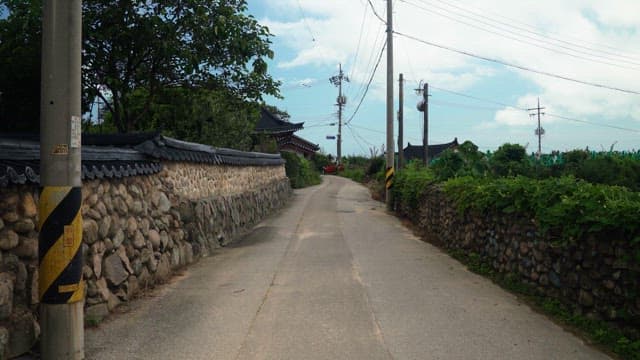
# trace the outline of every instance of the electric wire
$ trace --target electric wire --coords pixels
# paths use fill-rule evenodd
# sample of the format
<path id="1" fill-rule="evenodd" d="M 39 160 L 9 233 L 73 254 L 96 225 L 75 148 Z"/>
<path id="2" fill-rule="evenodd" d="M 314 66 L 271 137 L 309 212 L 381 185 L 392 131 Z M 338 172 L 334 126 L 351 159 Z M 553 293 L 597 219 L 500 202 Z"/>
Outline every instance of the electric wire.
<path id="1" fill-rule="evenodd" d="M 482 18 L 520 30 L 555 41 L 582 48 L 588 50 L 605 53 L 606 54 L 637 61 L 640 59 L 640 55 L 631 53 L 609 45 L 590 42 L 580 38 L 565 35 L 566 37 L 574 40 L 573 42 L 568 41 L 539 32 L 537 27 L 512 18 L 506 17 L 497 13 L 493 13 L 494 16 L 509 21 L 510 23 L 505 22 L 489 16 L 482 14 L 482 10 L 476 7 L 476 11 L 469 10 L 470 4 L 461 4 L 460 1 L 455 1 L 463 6 L 457 6 L 449 2 L 442 0 L 438 1 L 447 5 L 476 15 Z M 594 46 L 590 47 L 579 45 L 575 41 L 577 41 Z M 602 50 L 606 48 L 618 52 L 611 52 L 607 50 Z M 635 56 L 628 56 L 624 54 L 626 53 Z M 523 26 L 514 25 L 513 23 L 519 24 Z M 601 49 L 593 48 L 598 47 Z"/>
<path id="2" fill-rule="evenodd" d="M 493 100 L 486 99 L 463 93 L 442 88 L 431 85 L 429 84 L 430 88 L 449 93 L 459 96 L 468 98 L 484 102 L 491 103 L 518 110 L 525 112 L 529 111 L 528 109 L 513 105 L 508 104 L 501 102 Z M 636 133 L 640 133 L 639 129 L 628 128 L 615 125 L 599 123 L 565 116 L 549 113 L 545 113 L 546 116 L 553 117 L 565 120 L 587 124 L 595 126 L 610 128 Z"/>
<path id="3" fill-rule="evenodd" d="M 536 43 L 518 38 L 485 28 L 481 26 L 467 22 L 429 8 L 424 7 L 407 0 L 399 0 L 422 10 L 474 28 L 483 31 L 512 40 L 518 42 L 526 44 L 557 53 L 569 56 L 583 60 L 637 71 L 640 70 L 637 66 L 633 67 L 583 56 L 556 49 Z M 521 34 L 505 28 L 462 14 L 455 14 L 456 16 L 463 17 L 490 27 L 507 33 L 515 36 L 530 39 L 539 42 L 544 42 L 532 36 Z M 545 43 L 549 45 L 558 47 L 566 50 L 588 55 L 593 57 L 602 58 L 613 61 L 623 62 L 635 65 L 640 65 L 640 63 L 619 59 L 612 59 L 609 57 L 599 55 L 562 45 Z M 430 4 L 430 6 L 452 14 L 451 11 L 436 5 Z"/>
<path id="4" fill-rule="evenodd" d="M 383 24 L 379 24 L 377 30 L 375 39 L 371 48 L 372 50 L 369 56 L 369 59 L 365 68 L 367 70 L 363 73 L 367 74 L 371 73 L 372 69 L 375 64 L 376 49 L 377 49 L 379 45 L 379 41 L 381 38 Z M 365 82 L 361 82 L 355 94 L 348 94 L 354 99 L 360 97 L 364 91 L 365 87 Z M 353 70 L 355 71 L 355 67 Z"/>
<path id="5" fill-rule="evenodd" d="M 380 16 L 376 10 L 376 9 L 371 1 L 372 0 L 367 0 L 374 14 L 382 23 L 386 25 L 386 21 Z"/>
<path id="6" fill-rule="evenodd" d="M 360 148 L 362 151 L 362 152 L 366 154 L 366 151 L 360 142 L 356 137 L 354 133 L 352 128 L 348 126 L 347 127 L 356 143 Z"/>
<path id="7" fill-rule="evenodd" d="M 311 36 L 312 40 L 312 42 L 316 42 L 316 39 L 307 20 L 307 18 L 305 14 L 301 5 L 300 0 L 297 0 L 297 3 L 298 7 L 303 19 L 303 21 L 308 31 Z"/>
<path id="8" fill-rule="evenodd" d="M 355 116 L 358 112 L 367 94 L 374 77 L 376 73 L 382 58 L 387 44 L 386 39 L 382 47 L 377 61 L 365 88 L 364 92 L 356 108 L 352 114 L 345 123 L 345 125 L 350 123 Z"/>
<path id="9" fill-rule="evenodd" d="M 418 38 L 414 36 L 402 33 L 397 31 L 392 32 L 398 35 L 405 37 L 424 44 L 464 55 L 486 61 L 538 74 L 581 84 L 589 86 L 607 89 L 635 95 L 640 95 L 640 92 L 636 91 L 598 83 L 581 80 L 549 72 L 543 71 L 497 59 L 475 54 L 471 52 L 444 45 L 438 44 Z"/>
<path id="10" fill-rule="evenodd" d="M 357 63 L 358 59 L 361 42 L 364 30 L 365 21 L 366 21 L 367 10 L 366 6 L 365 6 L 362 18 L 359 34 L 356 50 L 356 51 L 352 65 L 352 69 L 349 75 L 351 77 L 353 76 L 353 72 Z"/>

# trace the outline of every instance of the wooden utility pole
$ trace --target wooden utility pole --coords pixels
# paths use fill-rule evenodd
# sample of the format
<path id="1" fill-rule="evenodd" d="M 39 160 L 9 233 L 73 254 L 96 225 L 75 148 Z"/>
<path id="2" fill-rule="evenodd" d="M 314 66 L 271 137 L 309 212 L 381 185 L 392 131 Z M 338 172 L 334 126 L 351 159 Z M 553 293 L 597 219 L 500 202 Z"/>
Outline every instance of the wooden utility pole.
<path id="1" fill-rule="evenodd" d="M 349 82 L 349 77 L 345 76 L 343 72 L 340 63 L 339 68 L 339 74 L 330 78 L 331 83 L 338 87 L 339 93 L 337 98 L 338 114 L 338 124 L 337 147 L 337 164 L 341 164 L 341 159 L 342 153 L 341 149 L 342 139 L 341 133 L 342 127 L 342 118 L 343 108 L 346 104 L 346 97 L 342 93 L 342 82 Z"/>
<path id="2" fill-rule="evenodd" d="M 399 99 L 398 122 L 398 170 L 402 169 L 404 165 L 403 142 L 403 86 L 404 78 L 402 72 L 399 76 Z"/>
<path id="3" fill-rule="evenodd" d="M 82 218 L 80 210 L 82 197 L 81 185 L 81 62 L 82 0 L 45 0 L 43 9 L 42 46 L 42 68 L 40 136 L 40 179 L 41 191 L 39 201 L 39 291 L 42 336 L 41 341 L 42 360 L 84 359 L 84 326 L 83 315 L 84 285 L 82 279 Z"/>
<path id="4" fill-rule="evenodd" d="M 386 202 L 389 207 L 391 204 L 391 194 L 390 189 L 393 183 L 395 150 L 393 128 L 393 115 L 394 111 L 393 94 L 394 81 L 393 64 L 393 29 L 392 0 L 387 0 L 387 26 L 386 30 L 387 34 L 387 88 L 386 111 L 386 125 L 387 129 L 386 150 L 386 172 L 385 176 L 386 194 Z"/>
<path id="5" fill-rule="evenodd" d="M 540 102 L 538 97 L 537 104 L 537 108 L 531 108 L 526 110 L 531 111 L 535 111 L 537 112 L 529 115 L 532 116 L 536 116 L 537 114 L 537 123 L 538 125 L 535 131 L 536 136 L 537 134 L 538 140 L 538 147 L 537 158 L 539 159 L 542 153 L 541 148 L 541 137 L 545 134 L 545 130 L 541 126 L 541 120 L 540 115 L 545 113 L 541 113 L 541 110 L 545 109 L 544 107 L 540 107 Z"/>
<path id="6" fill-rule="evenodd" d="M 423 90 L 424 112 L 423 140 L 424 156 L 424 164 L 427 168 L 429 164 L 428 133 L 428 127 L 429 121 L 428 115 L 429 111 L 428 104 L 428 83 L 425 82 Z"/>

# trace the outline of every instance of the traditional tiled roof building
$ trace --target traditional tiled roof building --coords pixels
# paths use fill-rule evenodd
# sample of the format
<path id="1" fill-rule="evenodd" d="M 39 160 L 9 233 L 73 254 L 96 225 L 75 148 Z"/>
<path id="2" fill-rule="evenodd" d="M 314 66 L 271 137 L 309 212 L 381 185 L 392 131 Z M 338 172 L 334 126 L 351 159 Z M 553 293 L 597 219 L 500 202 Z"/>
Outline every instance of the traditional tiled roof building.
<path id="1" fill-rule="evenodd" d="M 405 162 L 408 162 L 412 160 L 424 160 L 424 145 L 411 145 L 409 142 L 407 147 L 403 149 Z M 456 138 L 451 142 L 443 144 L 436 144 L 428 146 L 428 152 L 430 160 L 440 155 L 444 151 L 451 148 L 455 148 L 459 146 L 457 138 Z"/>
<path id="2" fill-rule="evenodd" d="M 309 157 L 319 150 L 319 146 L 293 134 L 297 131 L 303 129 L 303 123 L 292 123 L 283 120 L 262 107 L 261 112 L 261 116 L 255 128 L 255 134 L 265 134 L 271 136 L 277 144 L 279 151 L 288 151 L 297 153 L 306 157 Z"/>

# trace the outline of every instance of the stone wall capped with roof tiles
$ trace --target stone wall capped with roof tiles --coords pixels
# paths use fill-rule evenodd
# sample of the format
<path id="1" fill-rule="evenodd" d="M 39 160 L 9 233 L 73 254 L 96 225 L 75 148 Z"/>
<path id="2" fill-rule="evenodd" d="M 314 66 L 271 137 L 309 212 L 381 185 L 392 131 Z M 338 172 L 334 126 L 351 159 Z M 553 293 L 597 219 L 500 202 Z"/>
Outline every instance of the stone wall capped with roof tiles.
<path id="1" fill-rule="evenodd" d="M 165 161 L 161 173 L 116 178 L 84 179 L 82 191 L 83 244 L 82 249 L 84 259 L 83 278 L 86 286 L 85 319 L 90 323 L 99 321 L 121 304 L 139 295 L 142 290 L 167 281 L 172 273 L 236 239 L 265 217 L 283 206 L 291 194 L 289 181 L 285 174 L 283 165 L 263 166 L 232 166 L 188 163 Z M 0 359 L 17 357 L 30 351 L 39 337 L 38 301 L 38 186 L 32 183 L 24 185 L 14 184 L 0 188 Z"/>

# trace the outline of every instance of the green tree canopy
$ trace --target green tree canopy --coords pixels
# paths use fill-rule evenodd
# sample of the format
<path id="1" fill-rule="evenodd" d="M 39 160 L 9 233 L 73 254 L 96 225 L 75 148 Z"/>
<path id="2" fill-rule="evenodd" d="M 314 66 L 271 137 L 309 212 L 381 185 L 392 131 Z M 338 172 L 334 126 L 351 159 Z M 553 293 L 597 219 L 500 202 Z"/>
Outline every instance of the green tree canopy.
<path id="1" fill-rule="evenodd" d="M 103 98 L 114 125 L 120 132 L 143 130 L 146 115 L 154 106 L 154 102 L 166 87 L 200 88 L 228 92 L 235 99 L 246 101 L 260 101 L 265 94 L 279 96 L 278 83 L 267 72 L 266 59 L 274 56 L 270 48 L 270 32 L 247 13 L 247 0 L 219 0 L 215 1 L 195 0 L 154 1 L 140 0 L 83 0 L 83 99 L 86 107 L 96 96 Z M 2 69 L 12 69 L 13 77 L 7 75 L 0 78 L 0 91 L 26 100 L 30 105 L 23 107 L 32 110 L 39 108 L 39 89 L 41 9 L 42 0 L 0 0 L 0 7 L 6 7 L 8 16 L 0 21 L 0 58 Z M 31 130 L 38 129 L 38 115 L 5 106 L 5 116 L 11 122 L 29 122 Z M 19 75 L 37 75 L 37 86 L 26 87 Z M 140 93 L 145 95 L 142 107 L 131 105 L 140 100 Z M 3 104 L 9 102 L 8 97 L 3 96 Z M 9 130 L 5 124 L 1 130 Z"/>

